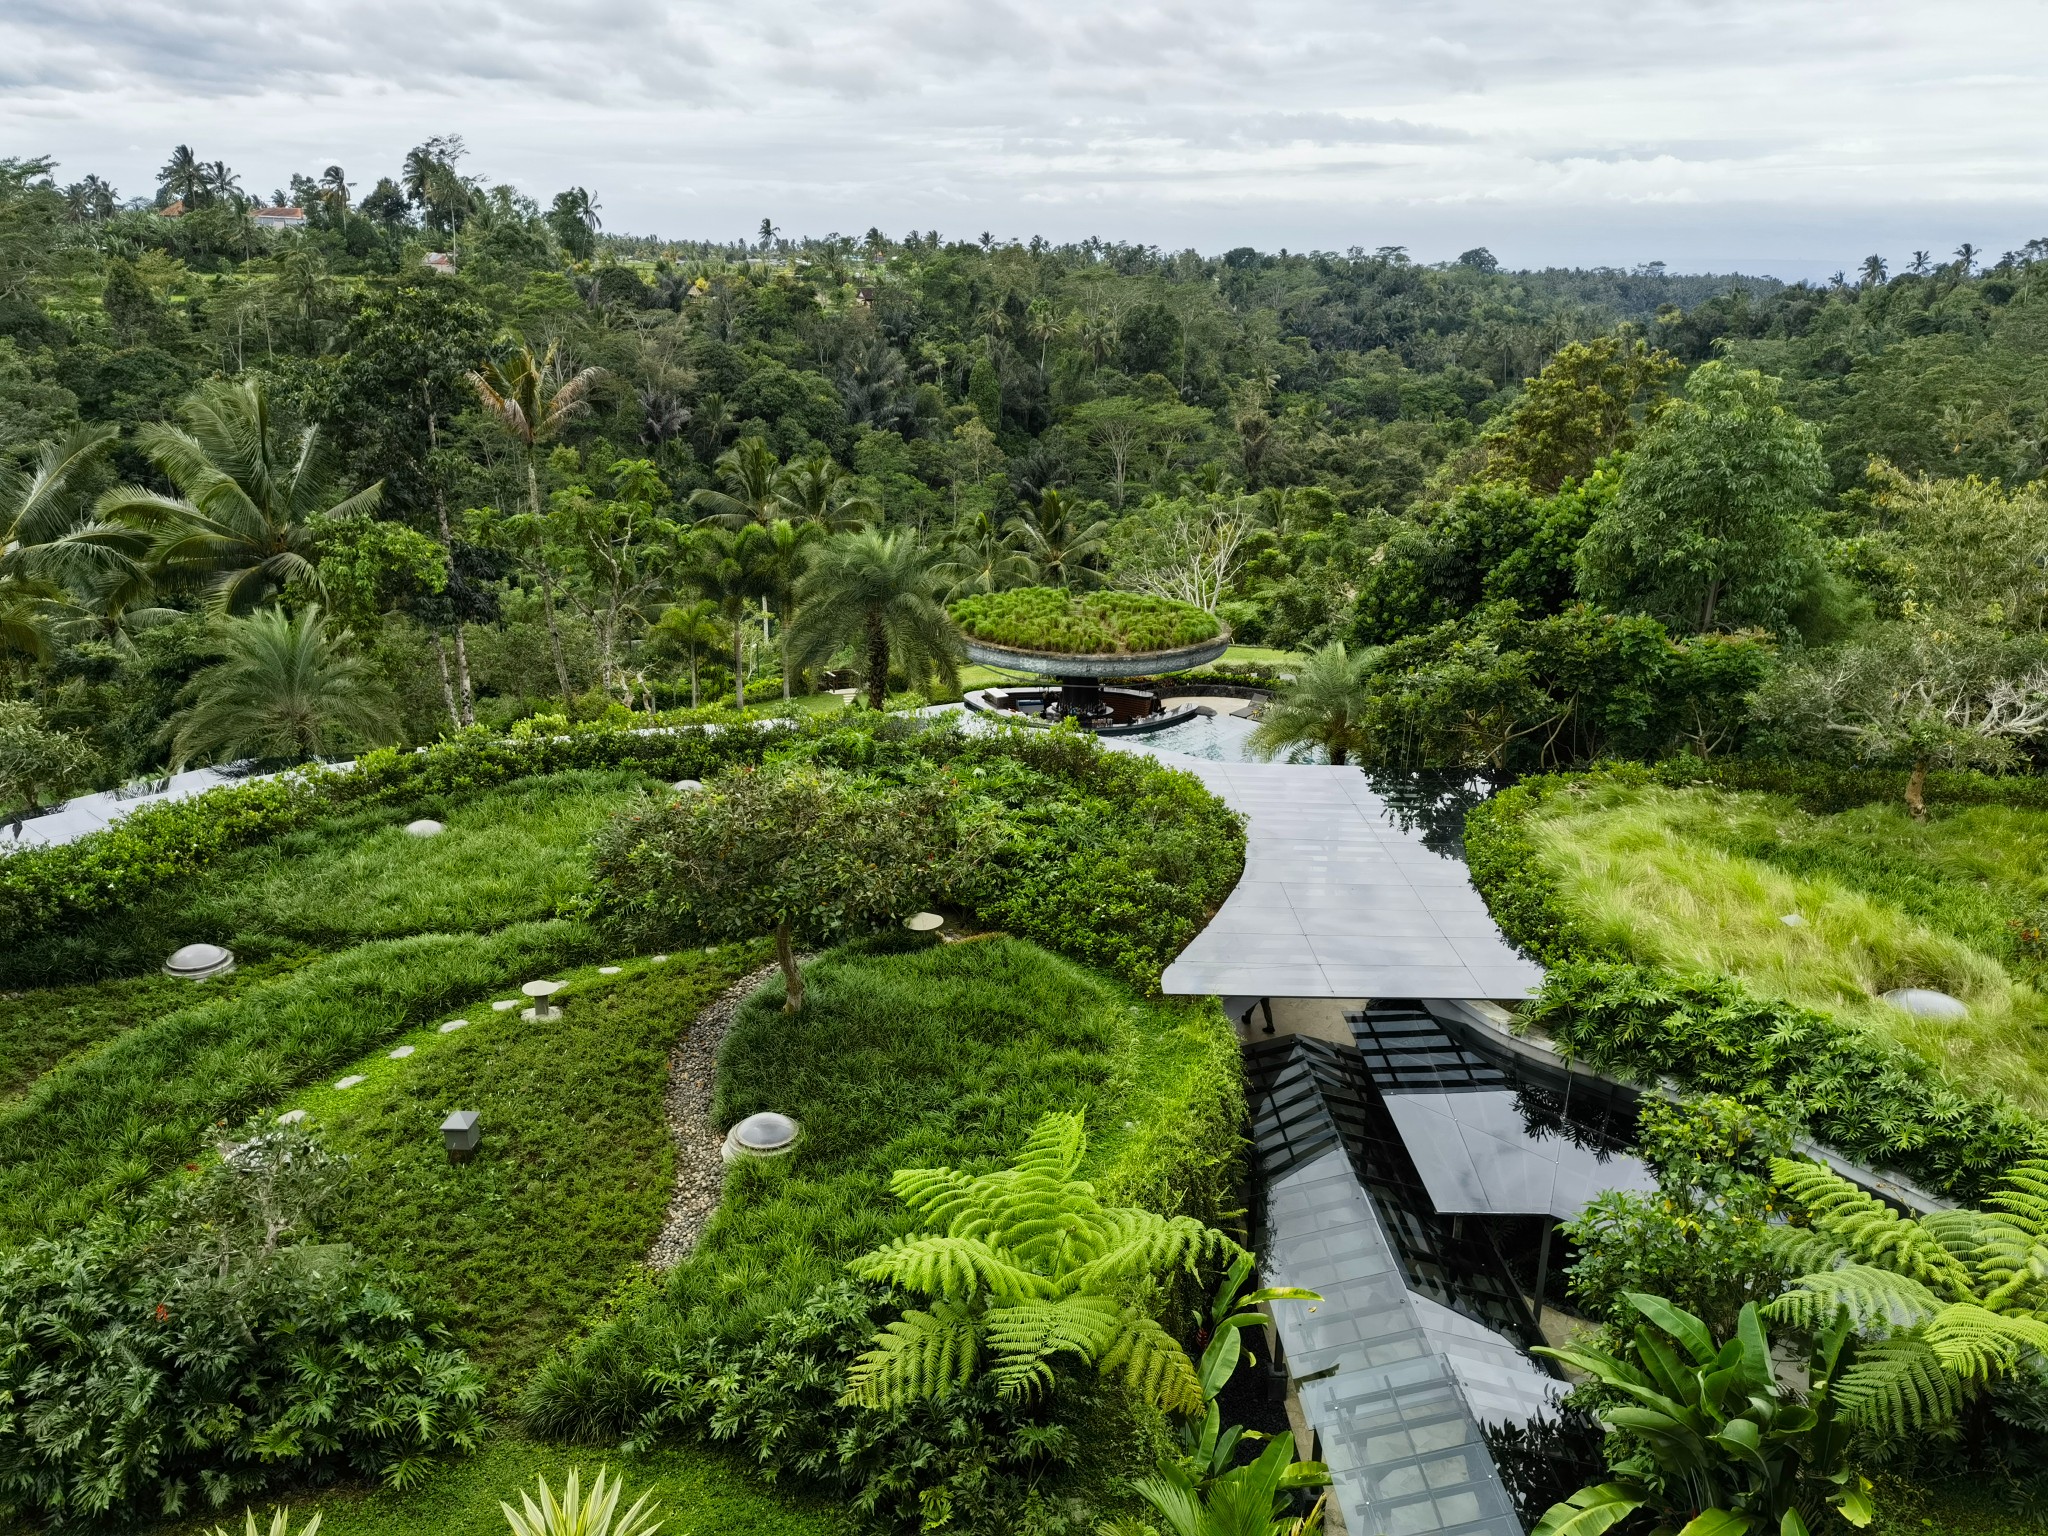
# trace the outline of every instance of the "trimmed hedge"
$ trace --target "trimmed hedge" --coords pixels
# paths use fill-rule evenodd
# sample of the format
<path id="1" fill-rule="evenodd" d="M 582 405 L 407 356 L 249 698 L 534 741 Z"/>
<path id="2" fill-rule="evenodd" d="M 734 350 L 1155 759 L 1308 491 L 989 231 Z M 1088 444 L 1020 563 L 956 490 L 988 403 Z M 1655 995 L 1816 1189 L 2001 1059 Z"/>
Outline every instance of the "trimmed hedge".
<path id="1" fill-rule="evenodd" d="M 1766 784 L 1756 766 L 1725 770 L 1692 759 L 1654 769 L 1628 766 L 1526 779 L 1468 813 L 1465 844 L 1471 876 L 1505 935 L 1550 969 L 1545 984 L 1523 1016 L 1552 1035 L 1558 1048 L 1602 1070 L 1645 1083 L 1667 1078 L 1688 1089 L 1730 1094 L 1803 1120 L 1814 1134 L 1850 1157 L 1897 1169 L 1959 1199 L 1973 1199 L 2017 1159 L 2048 1149 L 2048 1126 L 1999 1096 L 1966 1092 L 1914 1053 L 1816 1011 L 1756 996 L 1728 977 L 1671 974 L 1602 950 L 1575 921 L 1568 902 L 1526 828 L 1527 818 L 1546 800 L 1592 781 L 1710 783 L 1789 794 L 1803 780 L 1812 804 L 1867 804 L 1848 784 L 1829 785 L 1824 771 L 1770 764 L 1777 781 Z M 1953 774 L 1956 789 L 1989 798 L 1989 788 L 2015 782 Z"/>
<path id="2" fill-rule="evenodd" d="M 952 604 L 948 612 L 966 634 L 987 643 L 1035 653 L 1071 655 L 1138 654 L 1168 650 L 1215 638 L 1222 630 L 1215 616 L 1192 604 L 1129 592 L 1107 591 L 1085 594 L 1062 588 L 1032 587 L 966 597 Z"/>

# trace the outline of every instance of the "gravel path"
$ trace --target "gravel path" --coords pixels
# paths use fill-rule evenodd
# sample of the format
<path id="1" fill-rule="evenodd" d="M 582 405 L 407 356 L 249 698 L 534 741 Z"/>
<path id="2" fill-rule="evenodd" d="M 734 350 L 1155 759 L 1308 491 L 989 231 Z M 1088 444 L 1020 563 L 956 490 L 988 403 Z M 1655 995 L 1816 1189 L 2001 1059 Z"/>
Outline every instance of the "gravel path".
<path id="1" fill-rule="evenodd" d="M 739 1008 L 746 998 L 780 971 L 773 962 L 739 979 L 699 1014 L 671 1051 L 664 1112 L 676 1147 L 676 1181 L 662 1231 L 649 1254 L 648 1266 L 660 1270 L 671 1268 L 690 1252 L 721 1198 L 724 1166 L 720 1155 L 723 1137 L 710 1119 L 717 1052 Z"/>

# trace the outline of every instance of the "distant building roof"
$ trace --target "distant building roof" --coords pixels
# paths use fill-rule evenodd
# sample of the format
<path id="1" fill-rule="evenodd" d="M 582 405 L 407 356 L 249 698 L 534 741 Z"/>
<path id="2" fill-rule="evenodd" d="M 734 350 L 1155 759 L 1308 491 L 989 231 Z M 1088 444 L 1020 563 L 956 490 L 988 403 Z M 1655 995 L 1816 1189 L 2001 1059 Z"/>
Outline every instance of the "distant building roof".
<path id="1" fill-rule="evenodd" d="M 444 252 L 429 252 L 423 258 L 423 265 L 436 272 L 451 273 L 456 270 L 456 264 L 452 254 Z"/>
<path id="2" fill-rule="evenodd" d="M 160 217 L 174 218 L 182 216 L 186 210 L 183 199 L 178 199 L 158 210 Z"/>
<path id="3" fill-rule="evenodd" d="M 249 217 L 260 227 L 296 227 L 308 223 L 307 215 L 300 206 L 256 206 L 249 209 Z"/>

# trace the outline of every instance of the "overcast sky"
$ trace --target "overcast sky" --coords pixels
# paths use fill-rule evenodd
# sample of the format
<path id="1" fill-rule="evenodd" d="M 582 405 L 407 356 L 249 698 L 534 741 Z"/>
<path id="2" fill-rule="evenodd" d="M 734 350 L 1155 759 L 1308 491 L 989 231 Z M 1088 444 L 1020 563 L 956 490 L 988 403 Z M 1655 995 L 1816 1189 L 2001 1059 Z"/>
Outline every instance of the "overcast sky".
<path id="1" fill-rule="evenodd" d="M 1878 251 L 1898 266 L 1920 247 L 1943 259 L 1963 240 L 1994 253 L 2048 232 L 2047 7 L 2038 0 L 1803 2 L 1799 0 L 1096 0 L 836 0 L 685 0 L 65 0 L 0 0 L 0 154 L 56 156 L 62 180 L 97 170 L 126 195 L 145 194 L 172 143 L 230 162 L 253 193 L 338 161 L 363 191 L 429 134 L 464 134 L 468 172 L 545 197 L 573 182 L 597 194 L 607 229 L 680 237 L 749 235 L 767 215 L 789 234 L 935 228 L 952 235 L 1102 237 L 1204 249 L 1402 245 L 1427 261 L 1484 243 L 1507 265 L 1594 264 L 1823 276 Z"/>

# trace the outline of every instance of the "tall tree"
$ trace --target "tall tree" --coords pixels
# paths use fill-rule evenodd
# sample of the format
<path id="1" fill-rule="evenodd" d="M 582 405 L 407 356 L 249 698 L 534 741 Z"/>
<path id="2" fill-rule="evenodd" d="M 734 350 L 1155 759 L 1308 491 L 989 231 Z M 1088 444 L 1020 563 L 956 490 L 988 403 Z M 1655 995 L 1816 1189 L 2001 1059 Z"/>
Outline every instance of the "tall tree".
<path id="1" fill-rule="evenodd" d="M 194 678 L 189 691 L 192 702 L 170 725 L 174 761 L 247 757 L 291 763 L 322 756 L 341 743 L 374 742 L 392 725 L 388 705 L 368 663 L 348 652 L 349 632 L 329 630 L 317 604 L 291 616 L 275 608 L 226 622 L 222 632 L 223 659 Z"/>
<path id="2" fill-rule="evenodd" d="M 1043 490 L 1035 506 L 1028 506 L 1007 521 L 1006 528 L 1036 584 L 1083 589 L 1100 584 L 1101 576 L 1093 566 L 1105 550 L 1108 521 L 1090 517 L 1054 486 Z"/>
<path id="3" fill-rule="evenodd" d="M 77 537 L 90 521 L 92 481 L 119 437 L 113 426 L 81 427 L 41 449 L 34 469 L 26 474 L 0 461 L 0 652 L 40 658 L 47 654 L 50 630 L 64 599 L 60 579 L 67 575 L 83 583 L 134 576 L 136 568 L 132 550 Z"/>
<path id="4" fill-rule="evenodd" d="M 206 170 L 189 145 L 181 144 L 174 147 L 164 166 L 159 169 L 157 177 L 161 190 L 172 194 L 188 208 L 199 206 L 206 196 Z"/>
<path id="5" fill-rule="evenodd" d="M 1322 748 L 1331 764 L 1344 765 L 1350 756 L 1363 751 L 1369 739 L 1370 694 L 1363 679 L 1374 652 L 1351 653 L 1340 640 L 1313 652 L 1298 669 L 1295 676 L 1268 707 L 1250 741 L 1254 750 L 1268 758 L 1304 744 Z"/>
<path id="6" fill-rule="evenodd" d="M 721 486 L 694 490 L 689 503 L 702 519 L 730 528 L 750 523 L 764 525 L 785 514 L 786 504 L 782 495 L 782 465 L 764 439 L 749 436 L 741 439 L 717 458 L 715 466 Z"/>
<path id="7" fill-rule="evenodd" d="M 913 683 L 935 673 L 949 686 L 956 683 L 962 644 L 939 599 L 940 582 L 931 555 L 910 530 L 862 530 L 836 535 L 819 546 L 797 586 L 793 649 L 798 665 L 821 663 L 849 646 L 862 660 L 870 708 L 883 708 L 892 661 L 900 666 Z"/>
<path id="8" fill-rule="evenodd" d="M 1535 378 L 1525 381 L 1521 396 L 1485 438 L 1487 479 L 1524 481 L 1539 492 L 1554 492 L 1568 477 L 1583 481 L 1602 456 L 1628 449 L 1644 424 L 1655 419 L 1664 407 L 1672 381 L 1683 369 L 1678 359 L 1639 340 L 1608 336 L 1563 345 Z"/>
<path id="9" fill-rule="evenodd" d="M 682 541 L 683 560 L 674 575 L 679 583 L 712 604 L 730 628 L 733 657 L 735 708 L 744 708 L 746 619 L 752 604 L 765 600 L 774 585 L 778 553 L 768 529 L 756 523 L 730 529 L 708 524 L 692 530 Z"/>
<path id="10" fill-rule="evenodd" d="M 1712 360 L 1695 371 L 1684 396 L 1662 410 L 1631 455 L 1618 494 L 1593 524 L 1580 550 L 1580 590 L 1612 607 L 1648 612 L 1680 632 L 1703 632 L 1730 623 L 1780 629 L 1822 578 L 1814 519 L 1828 479 L 1818 433 L 1780 402 L 1780 380 Z"/>

